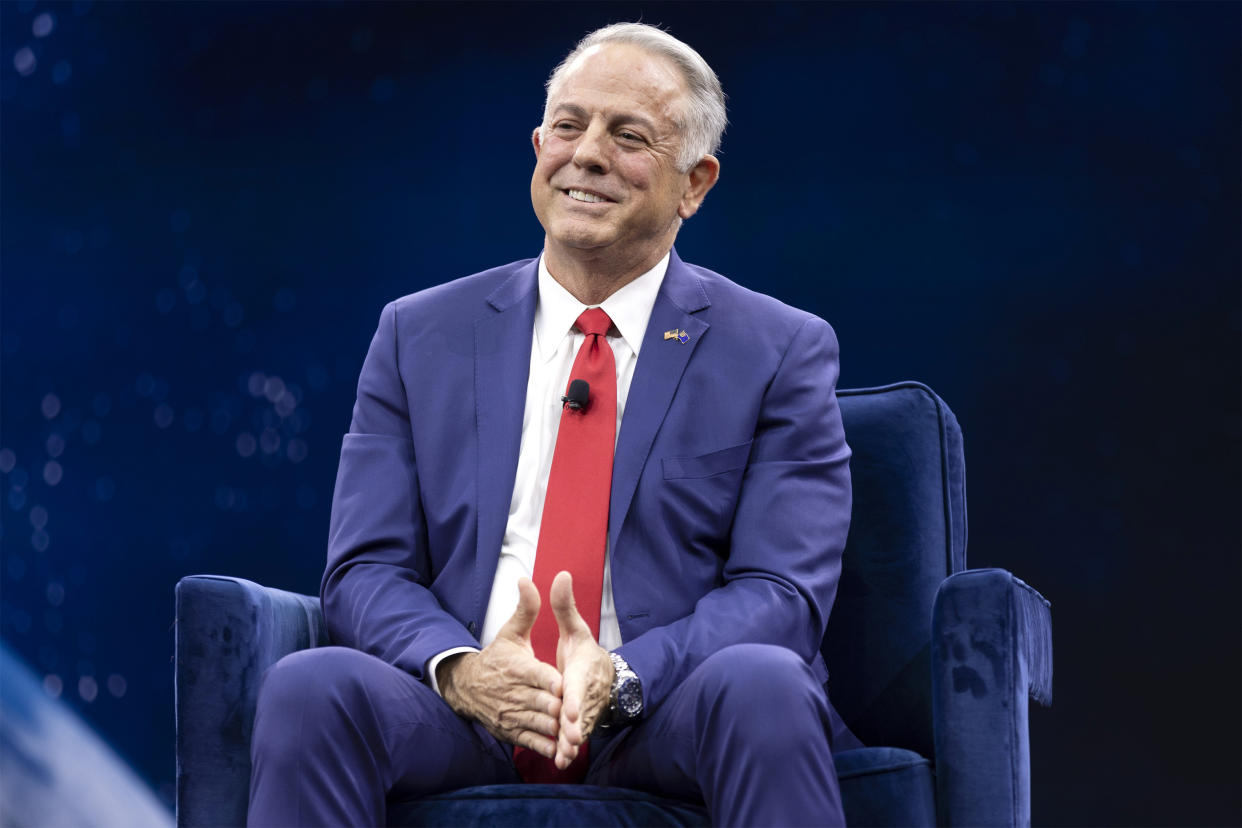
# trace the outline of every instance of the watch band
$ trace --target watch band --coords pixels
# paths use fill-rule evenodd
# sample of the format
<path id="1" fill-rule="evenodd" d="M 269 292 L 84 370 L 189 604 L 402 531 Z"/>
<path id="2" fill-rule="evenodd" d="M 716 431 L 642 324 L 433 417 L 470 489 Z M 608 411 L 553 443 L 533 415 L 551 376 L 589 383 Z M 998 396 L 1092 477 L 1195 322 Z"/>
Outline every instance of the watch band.
<path id="1" fill-rule="evenodd" d="M 610 652 L 609 656 L 613 664 L 615 675 L 611 689 L 608 722 L 609 727 L 622 726 L 639 718 L 643 710 L 642 686 L 639 678 L 622 656 L 615 652 Z"/>

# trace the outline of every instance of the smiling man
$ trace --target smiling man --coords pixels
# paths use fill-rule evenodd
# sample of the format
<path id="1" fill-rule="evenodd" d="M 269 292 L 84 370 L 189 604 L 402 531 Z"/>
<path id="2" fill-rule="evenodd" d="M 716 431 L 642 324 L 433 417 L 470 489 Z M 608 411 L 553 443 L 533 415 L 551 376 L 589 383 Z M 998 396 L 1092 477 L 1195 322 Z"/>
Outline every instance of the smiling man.
<path id="1" fill-rule="evenodd" d="M 542 124 L 535 130 L 531 203 L 546 233 L 542 254 L 396 300 L 385 308 L 362 371 L 350 430 L 343 442 L 321 598 L 334 646 L 295 653 L 271 668 L 262 685 L 255 722 L 250 824 L 384 824 L 388 802 L 479 784 L 549 780 L 627 787 L 705 803 L 717 825 L 843 824 L 831 749 L 857 745 L 829 705 L 819 647 L 836 590 L 850 509 L 849 458 L 835 397 L 838 346 L 828 324 L 679 259 L 672 247 L 682 223 L 696 213 L 721 173 L 715 154 L 726 123 L 723 92 L 713 71 L 692 48 L 650 25 L 618 24 L 590 33 L 551 74 Z"/>

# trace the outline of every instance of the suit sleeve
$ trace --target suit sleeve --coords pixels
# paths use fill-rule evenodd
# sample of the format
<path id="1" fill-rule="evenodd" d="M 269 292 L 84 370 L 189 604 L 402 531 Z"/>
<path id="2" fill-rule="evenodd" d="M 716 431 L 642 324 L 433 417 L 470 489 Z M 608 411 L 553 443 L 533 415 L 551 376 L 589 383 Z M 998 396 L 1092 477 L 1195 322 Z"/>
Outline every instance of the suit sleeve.
<path id="1" fill-rule="evenodd" d="M 326 624 L 334 642 L 370 653 L 423 680 L 428 658 L 455 647 L 478 648 L 478 643 L 459 621 L 445 611 L 429 589 L 431 571 L 406 391 L 400 374 L 397 309 L 390 303 L 383 312 L 360 375 L 350 431 L 344 436 L 332 507 L 327 566 L 320 588 Z"/>
<path id="2" fill-rule="evenodd" d="M 764 391 L 757 424 L 729 536 L 729 550 L 720 585 L 700 598 L 692 613 L 672 623 L 646 631 L 618 649 L 642 680 L 647 711 L 653 710 L 706 658 L 726 646 L 743 643 L 768 643 L 792 649 L 811 664 L 819 650 L 838 585 L 851 508 L 849 454 L 835 392 L 839 369 L 837 340 L 831 328 L 824 321 L 811 317 L 799 328 L 787 346 L 773 378 Z"/>

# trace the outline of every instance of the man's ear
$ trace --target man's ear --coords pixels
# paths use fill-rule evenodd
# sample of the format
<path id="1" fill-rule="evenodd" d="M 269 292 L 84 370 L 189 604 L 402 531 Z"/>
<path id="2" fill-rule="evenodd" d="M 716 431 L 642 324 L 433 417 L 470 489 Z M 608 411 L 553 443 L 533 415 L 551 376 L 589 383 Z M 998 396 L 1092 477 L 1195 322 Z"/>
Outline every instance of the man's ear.
<path id="1" fill-rule="evenodd" d="M 531 138 L 536 157 L 537 159 L 541 150 L 542 136 L 542 124 L 533 130 Z"/>
<path id="2" fill-rule="evenodd" d="M 688 219 L 696 213 L 707 193 L 717 182 L 720 172 L 720 162 L 716 157 L 709 155 L 704 155 L 688 173 L 689 183 L 678 206 L 678 214 L 683 220 Z"/>

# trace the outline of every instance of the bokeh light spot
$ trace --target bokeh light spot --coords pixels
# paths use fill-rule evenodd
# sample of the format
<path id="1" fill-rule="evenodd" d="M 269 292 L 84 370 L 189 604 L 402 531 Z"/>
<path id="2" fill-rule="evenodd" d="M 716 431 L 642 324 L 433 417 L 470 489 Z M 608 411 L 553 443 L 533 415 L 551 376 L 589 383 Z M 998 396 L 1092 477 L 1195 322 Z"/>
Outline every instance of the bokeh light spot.
<path id="1" fill-rule="evenodd" d="M 59 607 L 63 604 L 65 597 L 65 587 L 59 582 L 54 581 L 48 583 L 46 590 L 47 601 L 54 607 Z"/>
<path id="2" fill-rule="evenodd" d="M 48 393 L 43 398 L 41 402 L 41 409 L 43 416 L 47 419 L 53 419 L 60 413 L 61 407 L 61 402 L 58 396 L 52 393 Z"/>
<path id="3" fill-rule="evenodd" d="M 272 428 L 266 428 L 262 433 L 260 439 L 260 446 L 264 454 L 274 454 L 279 448 L 281 440 L 278 432 Z"/>
<path id="4" fill-rule="evenodd" d="M 236 438 L 236 449 L 239 455 L 244 458 L 248 458 L 254 454 L 257 447 L 256 438 L 249 432 L 243 432 Z"/>
<path id="5" fill-rule="evenodd" d="M 33 528 L 37 530 L 45 528 L 47 524 L 49 516 L 46 508 L 40 505 L 35 505 L 30 510 L 29 515 L 29 519 Z"/>
<path id="6" fill-rule="evenodd" d="M 93 703 L 98 694 L 98 684 L 93 676 L 83 676 L 79 678 L 78 687 L 78 692 L 80 697 L 88 703 Z"/>
<path id="7" fill-rule="evenodd" d="M 42 38 L 51 34 L 55 28 L 55 18 L 50 12 L 43 12 L 34 18 L 32 25 L 32 34 L 37 38 Z"/>
<path id="8" fill-rule="evenodd" d="M 46 450 L 48 455 L 52 458 L 56 458 L 60 457 L 64 450 L 65 446 L 64 438 L 59 434 L 54 433 L 49 436 L 46 442 Z"/>
<path id="9" fill-rule="evenodd" d="M 48 548 L 50 544 L 50 535 L 44 530 L 36 530 L 31 537 L 31 546 L 38 552 L 45 552 Z"/>
<path id="10" fill-rule="evenodd" d="M 43 471 L 43 480 L 50 486 L 55 486 L 59 484 L 63 477 L 63 469 L 60 463 L 54 460 L 45 463 Z"/>
<path id="11" fill-rule="evenodd" d="M 288 458 L 295 463 L 299 463 L 305 460 L 308 454 L 308 447 L 305 441 L 299 438 L 295 438 L 289 441 L 286 451 Z"/>
<path id="12" fill-rule="evenodd" d="M 0 450 L 0 473 L 8 474 L 12 471 L 16 464 L 16 454 L 10 449 L 4 448 Z"/>
<path id="13" fill-rule="evenodd" d="M 157 427 L 161 429 L 166 429 L 172 424 L 175 418 L 175 413 L 173 408 L 166 403 L 162 403 L 154 409 L 154 420 Z"/>
<path id="14" fill-rule="evenodd" d="M 285 391 L 285 386 L 283 380 L 278 377 L 273 376 L 266 379 L 263 386 L 263 394 L 269 402 L 276 402 Z"/>
<path id="15" fill-rule="evenodd" d="M 108 676 L 107 683 L 108 691 L 114 698 L 122 698 L 125 694 L 127 690 L 127 683 L 124 677 L 119 674 L 114 673 Z"/>
<path id="16" fill-rule="evenodd" d="M 156 381 L 150 373 L 144 372 L 138 376 L 135 387 L 137 394 L 141 397 L 150 397 L 155 393 L 156 385 Z"/>
<path id="17" fill-rule="evenodd" d="M 62 695 L 63 691 L 63 682 L 61 678 L 54 674 L 48 674 L 44 676 L 42 684 L 44 690 L 51 698 L 56 699 Z"/>
<path id="18" fill-rule="evenodd" d="M 201 281 L 195 280 L 185 287 L 186 299 L 192 305 L 198 305 L 206 298 L 207 292 L 207 288 Z"/>
<path id="19" fill-rule="evenodd" d="M 37 64 L 37 60 L 32 50 L 28 47 L 22 47 L 14 54 L 13 63 L 14 67 L 19 74 L 23 76 L 28 76 L 35 71 Z"/>
<path id="20" fill-rule="evenodd" d="M 292 394 L 287 391 L 275 401 L 274 407 L 277 414 L 282 418 L 286 418 L 293 412 L 297 405 L 297 398 Z"/>
<path id="21" fill-rule="evenodd" d="M 215 408 L 211 415 L 211 429 L 214 433 L 222 435 L 227 432 L 232 421 L 232 416 L 226 408 Z"/>

